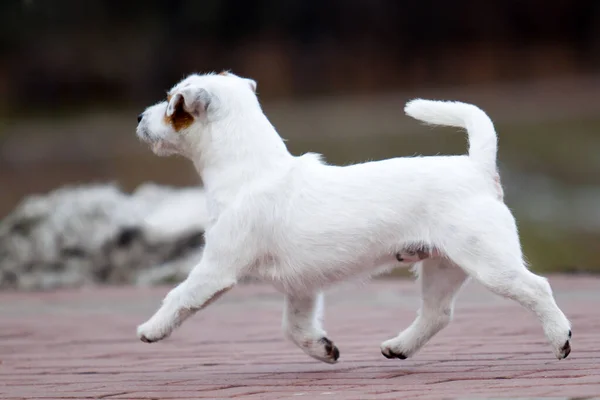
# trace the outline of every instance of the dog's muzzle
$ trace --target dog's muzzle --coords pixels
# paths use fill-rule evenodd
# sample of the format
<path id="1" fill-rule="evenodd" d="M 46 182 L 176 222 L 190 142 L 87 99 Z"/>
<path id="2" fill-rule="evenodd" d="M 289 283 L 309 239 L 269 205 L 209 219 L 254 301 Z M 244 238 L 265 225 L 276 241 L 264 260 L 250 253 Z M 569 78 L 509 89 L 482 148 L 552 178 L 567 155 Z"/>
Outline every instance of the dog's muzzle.
<path id="1" fill-rule="evenodd" d="M 152 139 L 146 127 L 142 124 L 138 124 L 138 126 L 136 130 L 136 133 L 139 139 L 143 140 L 145 142 L 152 142 Z"/>

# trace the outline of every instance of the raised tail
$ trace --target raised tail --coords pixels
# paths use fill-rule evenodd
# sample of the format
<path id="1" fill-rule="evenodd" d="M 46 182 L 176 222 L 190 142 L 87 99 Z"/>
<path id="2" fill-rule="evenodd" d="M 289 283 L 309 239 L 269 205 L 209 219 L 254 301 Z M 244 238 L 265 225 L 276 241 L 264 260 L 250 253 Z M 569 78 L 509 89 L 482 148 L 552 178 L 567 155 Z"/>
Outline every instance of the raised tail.
<path id="1" fill-rule="evenodd" d="M 460 102 L 438 101 L 419 99 L 415 99 L 407 103 L 404 110 L 406 114 L 416 119 L 429 124 L 451 126 L 463 128 L 467 130 L 469 143 L 469 157 L 492 175 L 496 175 L 497 143 L 497 136 L 493 124 L 491 120 L 484 111 L 474 105 Z"/>

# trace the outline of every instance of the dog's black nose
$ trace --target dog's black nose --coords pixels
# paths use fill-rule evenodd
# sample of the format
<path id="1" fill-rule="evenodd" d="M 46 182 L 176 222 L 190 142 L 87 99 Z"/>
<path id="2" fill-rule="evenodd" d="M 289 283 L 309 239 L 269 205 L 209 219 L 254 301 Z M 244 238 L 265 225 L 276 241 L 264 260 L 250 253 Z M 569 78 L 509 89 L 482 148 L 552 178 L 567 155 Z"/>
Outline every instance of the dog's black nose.
<path id="1" fill-rule="evenodd" d="M 143 114 L 139 114 L 137 117 L 137 122 L 140 123 L 143 118 Z"/>

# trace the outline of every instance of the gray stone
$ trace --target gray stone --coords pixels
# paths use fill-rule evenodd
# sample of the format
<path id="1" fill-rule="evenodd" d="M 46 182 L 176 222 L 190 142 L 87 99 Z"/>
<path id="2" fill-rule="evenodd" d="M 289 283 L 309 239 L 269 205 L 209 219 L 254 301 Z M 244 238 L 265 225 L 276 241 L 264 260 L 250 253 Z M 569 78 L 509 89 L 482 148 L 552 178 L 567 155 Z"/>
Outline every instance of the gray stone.
<path id="1" fill-rule="evenodd" d="M 207 216 L 204 192 L 201 188 L 174 188 L 150 184 L 143 185 L 130 195 L 111 184 L 96 184 L 60 188 L 45 195 L 36 195 L 25 198 L 14 211 L 0 222 L 0 289 L 12 288 L 25 290 L 70 287 L 101 283 L 150 285 L 170 281 L 182 280 L 201 257 Z"/>

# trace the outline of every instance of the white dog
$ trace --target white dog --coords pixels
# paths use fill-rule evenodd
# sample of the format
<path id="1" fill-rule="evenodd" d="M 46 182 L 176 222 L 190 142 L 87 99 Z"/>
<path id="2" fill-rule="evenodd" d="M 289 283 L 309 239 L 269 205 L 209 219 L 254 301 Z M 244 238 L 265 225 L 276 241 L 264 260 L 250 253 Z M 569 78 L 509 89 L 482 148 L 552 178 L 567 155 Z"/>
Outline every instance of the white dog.
<path id="1" fill-rule="evenodd" d="M 384 357 L 403 359 L 412 355 L 451 321 L 455 296 L 470 276 L 496 294 L 513 299 L 539 317 L 556 358 L 561 359 L 570 354 L 570 323 L 557 305 L 547 280 L 530 272 L 524 262 L 514 218 L 503 201 L 496 165 L 497 139 L 492 122 L 482 110 L 470 104 L 421 100 L 410 101 L 404 110 L 407 114 L 426 123 L 466 128 L 470 143 L 468 156 L 444 156 L 398 158 L 343 167 L 326 165 L 316 153 L 293 157 L 259 106 L 255 81 L 224 72 L 220 74 L 191 75 L 171 89 L 166 100 L 146 109 L 138 118 L 137 135 L 152 146 L 154 152 L 159 155 L 180 154 L 192 160 L 204 183 L 208 198 L 209 221 L 203 258 L 186 279 L 167 295 L 158 311 L 146 322 L 138 327 L 138 337 L 145 342 L 155 342 L 166 337 L 187 318 L 233 287 L 243 276 L 257 276 L 270 282 L 286 296 L 283 326 L 286 335 L 308 355 L 328 363 L 336 362 L 340 354 L 322 327 L 322 290 L 343 279 L 414 263 L 422 284 L 422 305 L 415 321 L 397 336 L 380 344 Z"/>

